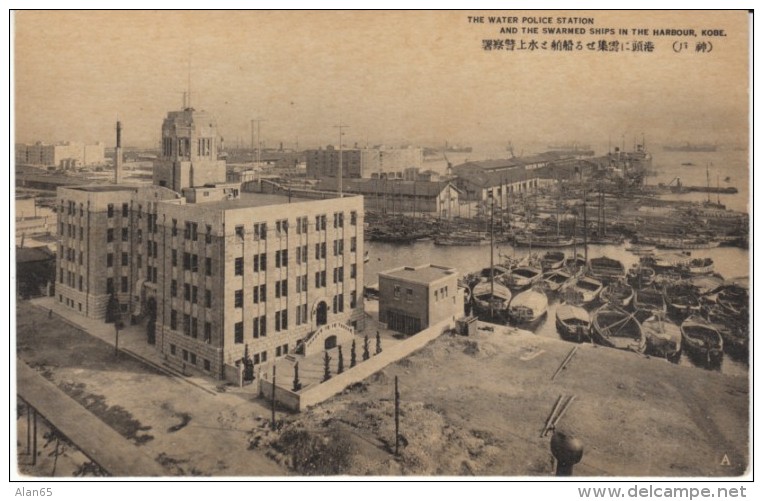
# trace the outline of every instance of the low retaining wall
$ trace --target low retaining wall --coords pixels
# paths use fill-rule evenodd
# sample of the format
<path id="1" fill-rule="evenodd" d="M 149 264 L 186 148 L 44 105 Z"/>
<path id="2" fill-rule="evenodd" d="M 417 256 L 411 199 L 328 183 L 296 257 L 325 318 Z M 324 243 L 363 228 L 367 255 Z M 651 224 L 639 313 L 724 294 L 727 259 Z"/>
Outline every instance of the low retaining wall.
<path id="1" fill-rule="evenodd" d="M 384 349 L 381 353 L 361 362 L 353 368 L 347 369 L 341 374 L 334 375 L 328 381 L 310 386 L 297 393 L 280 386 L 277 381 L 275 399 L 282 405 L 292 410 L 301 411 L 308 407 L 319 403 L 339 393 L 349 386 L 365 379 L 387 366 L 405 357 L 424 346 L 445 332 L 455 328 L 455 321 L 448 319 L 428 328 L 393 346 Z M 272 382 L 260 377 L 260 390 L 266 399 L 271 399 Z"/>

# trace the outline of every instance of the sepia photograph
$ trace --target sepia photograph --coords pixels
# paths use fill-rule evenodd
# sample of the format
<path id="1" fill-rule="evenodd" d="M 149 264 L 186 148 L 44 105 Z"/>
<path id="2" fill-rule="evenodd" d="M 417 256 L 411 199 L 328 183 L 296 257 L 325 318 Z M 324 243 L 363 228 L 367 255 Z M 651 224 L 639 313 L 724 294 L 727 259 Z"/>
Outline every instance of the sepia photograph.
<path id="1" fill-rule="evenodd" d="M 716 481 L 702 497 L 746 497 L 744 483 L 752 479 L 751 63 L 752 13 L 745 10 L 496 10 L 156 10 L 23 10 L 10 12 L 11 185 L 11 310 L 10 477 L 14 481 L 132 479 L 207 480 L 555 480 Z M 576 497 L 681 497 L 626 490 L 605 496 L 567 488 Z"/>

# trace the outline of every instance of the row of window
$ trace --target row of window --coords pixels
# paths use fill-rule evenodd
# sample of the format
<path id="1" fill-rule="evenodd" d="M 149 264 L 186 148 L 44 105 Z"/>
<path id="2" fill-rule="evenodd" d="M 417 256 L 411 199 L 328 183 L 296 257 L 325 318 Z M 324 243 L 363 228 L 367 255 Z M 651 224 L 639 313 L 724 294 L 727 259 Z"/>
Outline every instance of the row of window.
<path id="1" fill-rule="evenodd" d="M 77 211 L 77 207 L 76 202 L 70 201 L 66 202 L 61 199 L 60 208 L 60 213 L 64 214 L 64 208 L 66 205 L 66 215 L 77 215 L 78 211 L 80 217 L 84 217 L 84 204 L 80 203 Z M 129 203 L 123 203 L 121 207 L 121 215 L 125 218 L 129 216 Z M 107 217 L 110 218 L 114 217 L 115 213 L 115 204 L 107 204 Z"/>
<path id="2" fill-rule="evenodd" d="M 193 366 L 197 365 L 198 358 L 196 354 L 185 349 L 182 349 L 182 357 L 184 362 L 190 362 Z M 211 371 L 211 364 L 210 360 L 206 359 L 202 359 L 204 371 Z M 170 354 L 177 357 L 177 348 L 175 344 L 170 344 Z"/>
<path id="3" fill-rule="evenodd" d="M 255 223 L 253 226 L 253 235 L 255 240 L 263 240 L 267 239 L 267 223 Z M 296 234 L 307 234 L 308 230 L 308 218 L 305 216 L 296 219 Z M 278 236 L 288 233 L 289 222 L 285 219 L 275 221 L 275 231 Z M 327 219 L 326 215 L 315 216 L 315 225 L 316 231 L 322 231 L 326 230 L 327 224 Z M 344 228 L 344 212 L 334 213 L 334 228 Z M 245 239 L 245 229 L 244 225 L 239 225 L 235 227 L 235 234 L 241 240 Z M 353 210 L 350 214 L 351 225 L 357 225 L 357 212 Z M 208 225 L 208 233 L 212 230 Z M 177 223 L 174 219 L 172 223 Z"/>

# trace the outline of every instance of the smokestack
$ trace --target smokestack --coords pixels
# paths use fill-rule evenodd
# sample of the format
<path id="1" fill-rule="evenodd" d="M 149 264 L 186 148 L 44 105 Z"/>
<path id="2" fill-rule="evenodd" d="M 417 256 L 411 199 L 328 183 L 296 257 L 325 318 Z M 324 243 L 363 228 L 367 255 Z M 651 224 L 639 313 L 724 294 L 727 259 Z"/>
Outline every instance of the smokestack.
<path id="1" fill-rule="evenodd" d="M 120 184 L 122 175 L 122 157 L 121 134 L 122 129 L 120 120 L 116 122 L 116 138 L 115 161 L 115 184 Z"/>

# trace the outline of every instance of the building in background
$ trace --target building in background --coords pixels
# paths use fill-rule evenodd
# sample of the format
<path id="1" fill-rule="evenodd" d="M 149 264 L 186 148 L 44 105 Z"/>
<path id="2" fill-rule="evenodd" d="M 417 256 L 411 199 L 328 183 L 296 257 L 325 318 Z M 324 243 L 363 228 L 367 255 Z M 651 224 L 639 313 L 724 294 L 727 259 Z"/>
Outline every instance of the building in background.
<path id="1" fill-rule="evenodd" d="M 410 168 L 421 168 L 423 163 L 423 153 L 421 148 L 385 148 L 380 146 L 372 148 L 351 148 L 342 150 L 342 178 L 358 178 L 385 177 L 402 179 L 406 170 Z M 316 179 L 338 177 L 339 155 L 339 150 L 333 146 L 329 146 L 325 149 L 306 150 L 306 162 L 307 176 Z"/>
<path id="2" fill-rule="evenodd" d="M 52 144 L 47 144 L 40 142 L 32 144 L 26 144 L 16 143 L 15 148 L 15 159 L 17 165 L 31 165 L 43 167 L 52 167 L 68 169 L 86 166 L 101 165 L 105 164 L 104 147 L 103 143 L 87 144 L 75 142 L 68 142 Z"/>
<path id="3" fill-rule="evenodd" d="M 449 181 L 408 181 L 400 179 L 350 179 L 343 182 L 342 189 L 344 193 L 349 193 L 363 195 L 365 209 L 401 213 L 428 214 L 440 218 L 449 219 L 458 215 L 460 190 Z M 338 191 L 338 182 L 334 179 L 323 180 L 316 186 L 318 190 Z"/>

